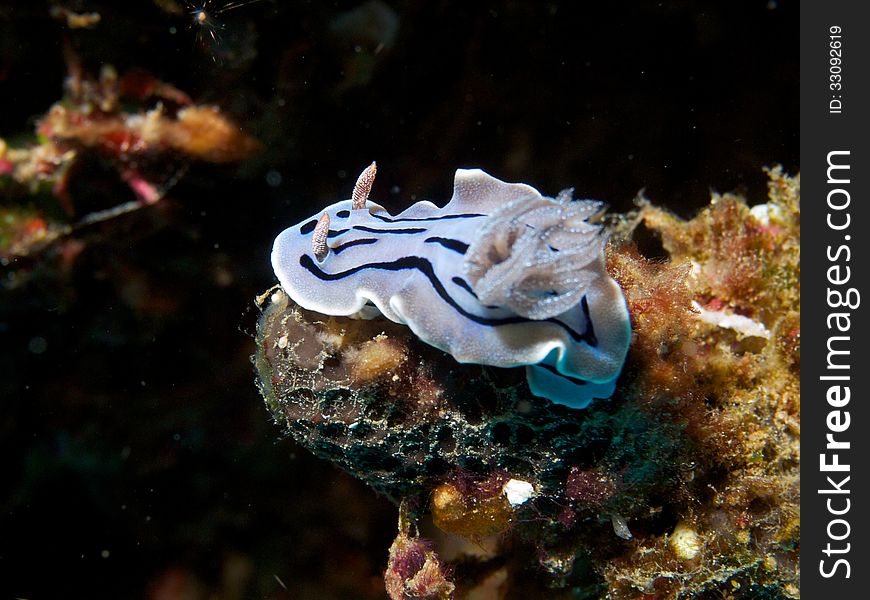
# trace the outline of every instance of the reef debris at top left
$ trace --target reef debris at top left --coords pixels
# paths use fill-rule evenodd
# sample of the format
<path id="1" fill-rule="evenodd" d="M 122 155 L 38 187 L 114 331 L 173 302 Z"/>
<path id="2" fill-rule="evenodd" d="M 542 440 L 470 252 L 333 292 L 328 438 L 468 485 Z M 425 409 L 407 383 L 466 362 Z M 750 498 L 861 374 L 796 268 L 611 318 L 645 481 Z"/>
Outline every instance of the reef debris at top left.
<path id="1" fill-rule="evenodd" d="M 0 254 L 0 265 L 15 265 L 19 259 L 35 255 L 59 239 L 69 237 L 83 228 L 159 202 L 184 173 L 192 162 L 223 164 L 243 161 L 255 153 L 261 145 L 215 106 L 195 104 L 187 93 L 137 68 L 120 75 L 111 65 L 104 65 L 97 78 L 87 74 L 72 51 L 67 47 L 66 58 L 68 71 L 64 98 L 56 103 L 36 122 L 35 138 L 15 145 L 0 138 Z M 105 194 L 113 198 L 89 198 L 83 202 L 73 190 L 82 187 L 77 181 L 86 177 L 87 166 L 96 164 L 103 171 L 113 172 L 129 193 L 129 200 L 118 204 L 114 194 Z"/>

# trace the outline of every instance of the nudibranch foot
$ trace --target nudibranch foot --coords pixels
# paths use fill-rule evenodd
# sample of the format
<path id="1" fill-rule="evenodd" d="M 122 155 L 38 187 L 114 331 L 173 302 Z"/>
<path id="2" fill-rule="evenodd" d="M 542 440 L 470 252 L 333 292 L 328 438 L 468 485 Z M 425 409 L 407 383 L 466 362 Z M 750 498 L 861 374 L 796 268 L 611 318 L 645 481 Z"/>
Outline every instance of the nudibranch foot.
<path id="1" fill-rule="evenodd" d="M 572 190 L 564 190 L 555 198 L 545 197 L 529 185 L 503 182 L 478 169 L 456 171 L 453 197 L 443 207 L 421 200 L 395 216 L 369 199 L 377 167 L 373 162 L 358 178 L 351 199 L 332 204 L 319 214 L 281 232 L 273 246 L 272 265 L 284 291 L 302 307 L 327 315 L 372 317 L 378 314 L 407 326 L 423 341 L 452 355 L 459 362 L 505 367 L 542 365 L 528 370 L 533 393 L 575 408 L 585 406 L 594 398 L 608 398 L 625 359 L 631 335 L 629 317 L 621 290 L 604 269 L 603 250 L 607 239 L 601 225 L 592 220 L 603 211 L 602 202 L 572 199 Z"/>
<path id="2" fill-rule="evenodd" d="M 607 399 L 613 394 L 616 384 L 616 378 L 603 382 L 598 383 L 565 377 L 545 366 L 535 365 L 526 366 L 527 382 L 530 390 L 534 395 L 549 398 L 560 398 L 559 403 L 578 409 L 586 408 L 594 399 Z"/>

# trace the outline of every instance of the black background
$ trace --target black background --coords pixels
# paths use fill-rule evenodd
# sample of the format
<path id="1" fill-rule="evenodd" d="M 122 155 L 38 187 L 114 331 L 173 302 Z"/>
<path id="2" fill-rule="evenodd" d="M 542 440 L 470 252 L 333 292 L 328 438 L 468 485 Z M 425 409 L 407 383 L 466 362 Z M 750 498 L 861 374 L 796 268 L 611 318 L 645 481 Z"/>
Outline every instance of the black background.
<path id="1" fill-rule="evenodd" d="M 341 31 L 342 14 L 359 5 L 353 2 L 258 2 L 219 14 L 221 45 L 203 49 L 190 14 L 161 11 L 157 2 L 73 2 L 71 9 L 100 11 L 102 21 L 95 29 L 70 31 L 48 16 L 48 3 L 0 2 L 0 136 L 18 144 L 62 91 L 64 38 L 93 74 L 104 64 L 147 70 L 204 103 L 216 103 L 265 144 L 263 152 L 239 167 L 194 165 L 159 205 L 83 232 L 84 250 L 66 269 L 50 253 L 5 269 L 0 302 L 0 449 L 0 595 L 24 597 L 148 597 L 173 587 L 214 592 L 222 597 L 381 598 L 387 547 L 395 533 L 395 508 L 360 484 L 281 438 L 257 395 L 251 363 L 254 296 L 274 284 L 267 253 L 277 232 L 350 193 L 356 173 L 375 158 L 380 168 L 372 197 L 393 211 L 423 197 L 441 203 L 450 196 L 454 168 L 479 167 L 504 180 L 526 182 L 551 195 L 572 185 L 578 196 L 606 200 L 614 211 L 628 211 L 639 189 L 655 202 L 686 216 L 708 201 L 710 190 L 744 192 L 754 204 L 766 198 L 764 167 L 779 164 L 795 174 L 799 160 L 799 17 L 797 2 L 387 2 L 399 25 L 391 44 L 359 22 Z M 76 192 L 83 211 L 132 199 L 122 185 L 83 186 Z M 97 163 L 81 180 L 111 180 L 113 172 Z M 238 595 L 227 581 L 242 581 Z M 23 270 L 31 275 L 12 285 Z"/>

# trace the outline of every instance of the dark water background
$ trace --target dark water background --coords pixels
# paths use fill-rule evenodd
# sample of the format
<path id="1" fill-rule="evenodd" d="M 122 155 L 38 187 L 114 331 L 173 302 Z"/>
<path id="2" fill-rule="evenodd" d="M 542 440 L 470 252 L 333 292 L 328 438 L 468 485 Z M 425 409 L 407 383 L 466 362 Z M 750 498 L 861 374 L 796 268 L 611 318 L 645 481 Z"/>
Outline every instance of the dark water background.
<path id="1" fill-rule="evenodd" d="M 380 169 L 372 198 L 394 211 L 417 199 L 447 200 L 457 167 L 480 167 L 503 180 L 528 182 L 548 195 L 573 185 L 578 196 L 606 200 L 615 211 L 627 211 L 640 188 L 655 202 L 687 216 L 708 201 L 710 190 L 745 192 L 754 203 L 766 197 L 764 167 L 780 163 L 791 173 L 798 165 L 798 6 L 796 2 L 498 2 L 380 2 L 380 21 L 354 12 L 359 2 L 259 2 L 220 14 L 222 44 L 202 48 L 189 13 L 172 14 L 145 0 L 134 2 L 69 2 L 70 9 L 100 12 L 102 21 L 94 30 L 64 30 L 43 2 L 0 2 L 0 138 L 31 133 L 35 119 L 62 96 L 64 36 L 93 73 L 105 62 L 119 69 L 141 68 L 189 93 L 198 102 L 217 104 L 264 144 L 263 152 L 237 167 L 193 165 L 159 205 L 95 227 L 82 235 L 86 247 L 69 268 L 29 263 L 37 275 L 10 289 L 6 267 L 0 296 L 0 598 L 382 598 L 386 551 L 395 533 L 395 508 L 356 481 L 281 438 L 256 391 L 251 363 L 254 296 L 275 283 L 267 258 L 277 232 L 350 193 L 356 174 L 375 158 Z M 123 189 L 109 186 L 106 191 L 80 190 L 83 203 L 127 201 Z"/>

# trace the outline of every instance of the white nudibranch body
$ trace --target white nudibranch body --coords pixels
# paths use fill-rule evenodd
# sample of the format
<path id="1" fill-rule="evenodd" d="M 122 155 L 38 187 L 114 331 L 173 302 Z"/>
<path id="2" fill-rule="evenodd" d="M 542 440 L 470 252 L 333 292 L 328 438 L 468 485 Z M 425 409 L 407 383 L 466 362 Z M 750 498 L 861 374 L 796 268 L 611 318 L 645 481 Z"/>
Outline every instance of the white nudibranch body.
<path id="1" fill-rule="evenodd" d="M 374 174 L 374 164 L 362 175 L 354 199 L 332 204 L 317 215 L 283 231 L 275 241 L 271 259 L 276 276 L 289 296 L 303 308 L 328 315 L 372 318 L 381 315 L 394 322 L 405 324 L 423 341 L 452 355 L 459 362 L 505 367 L 525 366 L 532 393 L 578 409 L 587 406 L 592 399 L 610 397 L 625 358 L 631 335 L 629 316 L 621 289 L 605 271 L 603 257 L 605 238 L 602 227 L 588 221 L 603 210 L 600 202 L 571 199 L 570 189 L 550 199 L 526 184 L 505 183 L 477 169 L 456 171 L 453 197 L 443 208 L 422 200 L 395 216 L 367 198 Z"/>

